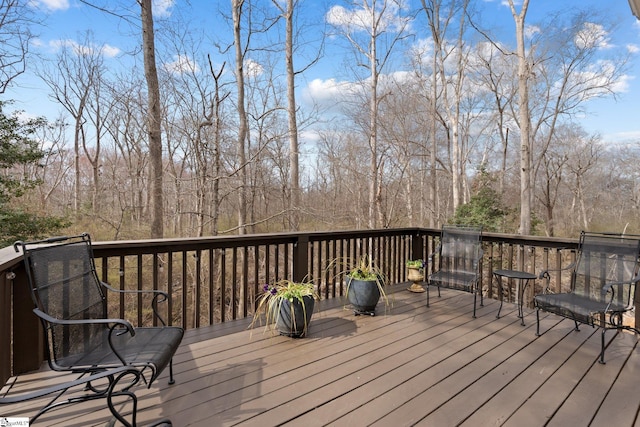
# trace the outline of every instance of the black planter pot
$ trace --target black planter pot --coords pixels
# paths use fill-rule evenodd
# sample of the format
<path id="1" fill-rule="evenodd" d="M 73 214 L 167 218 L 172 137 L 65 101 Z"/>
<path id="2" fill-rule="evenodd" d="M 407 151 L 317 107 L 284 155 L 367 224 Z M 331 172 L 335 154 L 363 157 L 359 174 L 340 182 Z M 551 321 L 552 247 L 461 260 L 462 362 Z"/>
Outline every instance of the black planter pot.
<path id="1" fill-rule="evenodd" d="M 358 315 L 362 314 L 375 315 L 375 309 L 381 295 L 378 284 L 375 280 L 360 280 L 347 277 L 348 295 L 348 299 L 354 309 L 354 313 Z"/>
<path id="2" fill-rule="evenodd" d="M 295 298 L 292 302 L 284 301 L 280 307 L 280 311 L 276 321 L 276 327 L 280 334 L 291 337 L 298 338 L 306 335 L 313 311 L 315 301 L 312 296 L 303 296 L 304 308 L 302 303 Z"/>

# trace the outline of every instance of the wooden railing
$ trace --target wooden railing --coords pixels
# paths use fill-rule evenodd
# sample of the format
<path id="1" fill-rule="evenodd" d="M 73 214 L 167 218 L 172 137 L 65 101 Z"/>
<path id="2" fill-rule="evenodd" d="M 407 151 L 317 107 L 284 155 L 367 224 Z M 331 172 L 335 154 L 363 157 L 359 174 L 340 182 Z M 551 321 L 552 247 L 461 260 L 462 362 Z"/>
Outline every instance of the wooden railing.
<path id="1" fill-rule="evenodd" d="M 173 323 L 188 328 L 212 325 L 252 315 L 256 296 L 262 284 L 284 278 L 314 280 L 322 299 L 341 297 L 345 291 L 343 274 L 349 267 L 341 261 L 356 259 L 364 254 L 370 255 L 382 269 L 391 284 L 406 281 L 405 260 L 410 259 L 427 259 L 436 247 L 440 230 L 423 228 L 403 228 L 397 229 L 228 236 L 218 237 L 104 242 L 94 242 L 94 254 L 101 279 L 120 289 L 159 289 L 167 291 L 171 296 L 162 313 Z M 42 330 L 31 311 L 32 305 L 21 257 L 11 248 L 0 249 L 0 385 L 4 383 L 10 376 L 38 368 L 43 361 Z M 508 268 L 535 272 L 568 264 L 575 251 L 578 241 L 485 233 L 483 239 L 484 253 L 482 283 L 486 297 L 497 298 L 497 288 L 492 278 L 492 271 L 498 268 Z M 109 302 L 110 311 L 119 317 L 125 317 L 137 325 L 153 324 L 153 319 L 142 300 L 121 298 Z M 535 289 L 528 289 L 525 301 L 528 306 Z M 557 273 L 556 283 L 566 282 L 568 278 Z"/>

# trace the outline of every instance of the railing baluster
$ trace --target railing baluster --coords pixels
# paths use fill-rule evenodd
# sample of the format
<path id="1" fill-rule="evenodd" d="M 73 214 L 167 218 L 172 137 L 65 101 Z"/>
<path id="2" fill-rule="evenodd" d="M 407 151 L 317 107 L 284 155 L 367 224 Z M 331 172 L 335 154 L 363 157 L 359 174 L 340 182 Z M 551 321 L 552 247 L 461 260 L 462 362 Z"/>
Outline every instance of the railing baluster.
<path id="1" fill-rule="evenodd" d="M 216 249 L 208 249 L 208 268 L 209 272 L 208 279 L 208 307 L 209 325 L 213 325 L 215 322 L 215 282 L 215 263 L 214 256 Z"/>
<path id="2" fill-rule="evenodd" d="M 219 264 L 221 273 L 220 274 L 220 296 L 219 294 L 220 302 L 220 309 L 221 323 L 225 322 L 226 318 L 226 281 L 226 271 L 227 262 L 226 249 L 222 248 L 220 251 L 220 257 Z"/>
<path id="3" fill-rule="evenodd" d="M 195 286 L 194 293 L 195 291 L 194 306 L 194 323 L 196 328 L 200 327 L 201 300 L 201 250 L 197 250 L 195 253 Z"/>

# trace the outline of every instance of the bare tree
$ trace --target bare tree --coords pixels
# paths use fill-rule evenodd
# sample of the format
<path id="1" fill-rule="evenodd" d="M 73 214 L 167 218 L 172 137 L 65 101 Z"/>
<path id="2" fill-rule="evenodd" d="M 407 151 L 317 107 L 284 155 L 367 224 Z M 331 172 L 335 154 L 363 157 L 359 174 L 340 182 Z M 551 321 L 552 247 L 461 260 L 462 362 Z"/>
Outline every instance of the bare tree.
<path id="1" fill-rule="evenodd" d="M 66 133 L 67 125 L 63 117 L 61 117 L 52 123 L 42 123 L 42 126 L 37 129 L 36 138 L 40 143 L 40 148 L 45 155 L 38 165 L 32 165 L 29 174 L 30 179 L 36 180 L 43 183 L 36 188 L 39 196 L 38 205 L 42 212 L 62 211 L 60 208 L 66 204 L 61 200 L 52 200 L 53 196 L 60 193 L 60 189 L 69 173 L 73 163 L 69 157 L 69 153 L 65 146 L 67 137 Z"/>
<path id="2" fill-rule="evenodd" d="M 586 138 L 586 140 L 580 141 L 575 141 L 576 143 L 572 148 L 574 149 L 570 156 L 570 160 L 567 164 L 571 175 L 572 187 L 572 191 L 574 195 L 573 210 L 571 211 L 579 213 L 577 220 L 581 222 L 581 229 L 590 229 L 591 216 L 588 211 L 586 202 L 587 200 L 588 185 L 585 181 L 587 175 L 593 167 L 597 164 L 599 156 L 598 151 L 597 138 Z"/>
<path id="3" fill-rule="evenodd" d="M 274 5 L 280 10 L 285 21 L 285 60 L 287 77 L 287 108 L 289 135 L 290 182 L 291 200 L 290 228 L 293 230 L 299 230 L 300 189 L 299 176 L 299 149 L 297 120 L 296 116 L 297 112 L 297 106 L 295 98 L 295 73 L 293 53 L 294 35 L 293 31 L 294 27 L 294 13 L 299 1 L 290 0 L 286 0 L 286 6 L 281 6 L 279 1 L 273 0 Z"/>
<path id="4" fill-rule="evenodd" d="M 77 214 L 81 199 L 80 146 L 85 147 L 86 153 L 86 109 L 89 103 L 89 99 L 104 71 L 103 66 L 103 52 L 93 44 L 91 34 L 87 32 L 83 44 L 74 44 L 63 46 L 57 56 L 55 65 L 43 68 L 39 73 L 41 77 L 51 90 L 50 97 L 60 104 L 69 114 L 73 118 L 74 128 L 73 142 L 74 146 L 74 174 L 75 180 L 73 202 L 73 209 Z M 99 153 L 99 146 L 95 149 Z"/>
<path id="5" fill-rule="evenodd" d="M 129 221 L 138 226 L 142 224 L 146 206 L 145 197 L 147 190 L 148 152 L 145 147 L 148 139 L 145 133 L 145 110 L 146 100 L 143 92 L 144 82 L 138 78 L 134 75 L 118 75 L 111 89 L 111 96 L 116 104 L 113 112 L 108 118 L 107 128 L 114 146 L 113 165 L 108 165 L 112 176 L 112 187 L 115 192 L 111 198 L 118 203 L 124 214 L 129 217 Z"/>
<path id="6" fill-rule="evenodd" d="M 368 123 L 367 136 L 369 152 L 369 199 L 368 228 L 376 228 L 382 219 L 382 199 L 381 160 L 379 151 L 378 130 L 378 112 L 380 101 L 383 95 L 380 91 L 380 75 L 391 59 L 395 46 L 407 36 L 406 31 L 410 21 L 409 17 L 401 16 L 405 6 L 401 0 L 363 0 L 350 3 L 358 10 L 346 21 L 342 9 L 332 8 L 328 14 L 328 20 L 334 27 L 339 28 L 356 52 L 358 65 L 365 67 L 368 71 L 367 83 L 368 109 Z M 359 35 L 364 33 L 363 38 Z"/>
<path id="7" fill-rule="evenodd" d="M 443 1 L 439 0 L 426 1 L 422 0 L 422 7 L 427 17 L 433 43 L 433 57 L 431 107 L 433 111 L 440 111 L 446 121 L 451 154 L 450 167 L 453 202 L 452 208 L 455 211 L 459 205 L 465 201 L 466 175 L 466 165 L 464 139 L 461 133 L 462 105 L 467 69 L 467 55 L 464 38 L 466 13 L 468 4 L 468 0 L 461 2 L 451 1 L 443 11 Z M 455 17 L 459 18 L 457 33 L 453 42 L 446 40 L 450 25 Z M 434 154 L 438 152 L 433 146 L 432 153 L 432 182 L 437 182 L 435 169 L 436 165 Z M 451 62 L 452 57 L 455 64 L 453 73 L 447 70 L 446 63 Z M 432 140 L 437 141 L 435 125 L 431 131 Z M 437 195 L 437 188 L 432 188 L 432 193 Z M 436 200 L 432 200 L 433 204 L 437 204 Z"/>
<path id="8" fill-rule="evenodd" d="M 490 121 L 493 126 L 488 126 L 487 131 L 488 135 L 497 135 L 501 144 L 500 161 L 499 193 L 504 196 L 505 188 L 505 179 L 507 171 L 509 152 L 509 142 L 510 126 L 515 125 L 510 112 L 510 108 L 514 103 L 518 85 L 512 77 L 515 73 L 511 57 L 507 55 L 490 43 L 479 44 L 475 58 L 476 66 L 476 72 L 480 83 L 490 95 L 491 101 L 487 101 L 488 110 L 492 112 Z"/>
<path id="9" fill-rule="evenodd" d="M 536 144 L 533 167 L 536 176 L 540 167 L 540 161 L 552 144 L 557 143 L 556 132 L 567 120 L 571 120 L 575 115 L 584 111 L 584 105 L 586 101 L 594 98 L 615 95 L 615 89 L 624 75 L 629 57 L 628 50 L 611 47 L 609 39 L 613 27 L 605 23 L 602 18 L 592 13 L 578 12 L 570 16 L 569 22 L 554 20 L 539 31 L 539 36 L 531 40 L 531 44 L 535 46 L 536 57 L 534 70 L 535 78 L 531 82 L 532 100 L 530 104 L 531 116 L 531 140 Z"/>
<path id="10" fill-rule="evenodd" d="M 244 73 L 245 45 L 242 38 L 242 33 L 241 18 L 243 11 L 245 0 L 231 0 L 234 35 L 235 57 L 235 73 L 237 85 L 237 110 L 239 127 L 237 141 L 237 154 L 239 166 L 238 207 L 238 221 L 237 223 L 239 234 L 245 234 L 246 230 L 247 216 L 247 179 L 246 156 L 246 142 L 248 130 L 247 118 L 245 108 L 245 92 Z"/>
<path id="11" fill-rule="evenodd" d="M 31 5 L 21 0 L 0 0 L 0 94 L 4 93 L 9 85 L 19 76 L 25 72 L 28 54 L 31 41 L 35 36 L 31 31 L 31 27 L 39 23 L 33 14 Z"/>
<path id="12" fill-rule="evenodd" d="M 222 175 L 222 152 L 221 154 L 223 120 L 222 113 L 222 106 L 225 100 L 229 96 L 229 92 L 224 92 L 221 86 L 221 77 L 224 70 L 225 64 L 223 64 L 218 72 L 215 72 L 209 57 L 209 65 L 210 71 L 215 83 L 214 95 L 211 104 L 210 120 L 212 118 L 214 129 L 214 150 L 213 154 L 214 162 L 214 178 L 212 200 L 212 205 L 213 209 L 212 216 L 212 231 L 214 235 L 218 234 L 220 211 L 220 203 L 221 199 L 220 192 L 220 182 Z"/>
<path id="13" fill-rule="evenodd" d="M 520 168 L 521 172 L 520 185 L 521 196 L 520 209 L 520 222 L 519 233 L 524 235 L 531 234 L 531 220 L 533 187 L 532 156 L 530 132 L 531 122 L 529 104 L 529 81 L 531 77 L 531 68 L 525 48 L 525 20 L 530 0 L 523 0 L 520 11 L 516 11 L 514 0 L 508 0 L 516 27 L 516 54 L 518 62 L 518 109 L 519 113 L 518 122 L 520 133 Z"/>
<path id="14" fill-rule="evenodd" d="M 161 124 L 161 106 L 160 93 L 155 55 L 155 45 L 154 24 L 152 10 L 152 0 L 140 0 L 142 29 L 142 43 L 144 62 L 145 77 L 147 85 L 148 98 L 147 129 L 149 141 L 150 167 L 151 220 L 151 228 L 150 233 L 152 238 L 163 238 L 164 217 L 163 173 L 162 141 Z"/>

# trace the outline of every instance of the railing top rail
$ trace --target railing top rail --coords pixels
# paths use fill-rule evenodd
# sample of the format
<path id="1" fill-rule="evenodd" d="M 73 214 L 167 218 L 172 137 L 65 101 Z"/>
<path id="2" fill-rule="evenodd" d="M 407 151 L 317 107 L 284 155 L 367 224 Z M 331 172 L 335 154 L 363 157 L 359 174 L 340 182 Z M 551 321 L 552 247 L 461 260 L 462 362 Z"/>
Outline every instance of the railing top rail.
<path id="1" fill-rule="evenodd" d="M 540 236 L 527 236 L 493 233 L 483 233 L 482 238 L 484 242 L 503 243 L 530 246 L 537 246 L 560 249 L 574 249 L 578 247 L 579 240 L 576 238 L 564 238 Z"/>
<path id="2" fill-rule="evenodd" d="M 413 227 L 402 228 L 367 230 L 347 230 L 289 233 L 273 233 L 201 237 L 106 241 L 95 241 L 93 246 L 97 257 L 128 255 L 133 255 L 181 251 L 189 251 L 203 249 L 239 247 L 250 245 L 285 244 L 297 242 L 302 236 L 311 242 L 332 239 L 347 239 L 367 237 L 382 237 L 402 234 L 407 235 L 422 235 L 439 236 L 440 229 Z M 555 238 L 540 236 L 524 236 L 494 233 L 483 233 L 483 241 L 488 242 L 535 246 L 542 246 L 552 248 L 577 248 L 579 239 Z M 0 270 L 8 270 L 20 262 L 23 254 L 14 252 L 13 247 L 0 248 Z"/>

